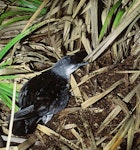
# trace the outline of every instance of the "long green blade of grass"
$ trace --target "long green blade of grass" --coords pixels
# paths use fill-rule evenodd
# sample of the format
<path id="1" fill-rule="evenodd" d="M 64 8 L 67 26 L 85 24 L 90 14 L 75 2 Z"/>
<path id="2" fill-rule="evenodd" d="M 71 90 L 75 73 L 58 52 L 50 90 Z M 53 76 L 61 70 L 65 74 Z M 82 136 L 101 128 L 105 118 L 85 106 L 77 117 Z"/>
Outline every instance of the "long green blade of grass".
<path id="1" fill-rule="evenodd" d="M 23 7 L 19 7 L 15 6 L 17 7 L 12 7 L 12 11 L 13 10 L 17 12 L 18 11 L 23 11 L 21 12 L 26 13 L 29 12 L 27 13 L 31 12 L 35 12 L 36 11 L 38 7 L 30 8 Z M 46 12 L 46 10 L 44 8 L 41 12 L 41 14 L 45 14 Z"/>
<path id="2" fill-rule="evenodd" d="M 113 5 L 108 14 L 104 23 L 104 25 L 103 25 L 99 35 L 99 43 L 101 41 L 106 31 L 112 17 L 115 11 L 121 4 L 121 0 L 118 1 Z"/>
<path id="3" fill-rule="evenodd" d="M 14 75 L 6 75 L 4 76 L 0 76 L 0 80 L 1 80 L 14 79 L 18 77 Z"/>
<path id="4" fill-rule="evenodd" d="M 11 110 L 12 103 L 11 98 L 10 98 L 5 94 L 1 92 L 0 93 L 0 97 L 4 104 L 10 108 Z M 17 109 L 19 109 L 17 105 L 15 105 L 15 112 L 19 110 Z"/>
<path id="5" fill-rule="evenodd" d="M 1 30 L 11 24 L 15 22 L 25 20 L 30 18 L 32 16 L 26 15 L 28 16 L 23 16 L 15 17 L 11 19 L 4 24 L 3 23 L 0 27 L 0 31 Z"/>
<path id="6" fill-rule="evenodd" d="M 44 25 L 50 22 L 52 22 L 56 20 L 57 19 L 48 19 L 50 20 L 46 20 L 32 26 L 23 32 L 18 35 L 9 42 L 0 52 L 0 61 L 4 56 L 10 49 L 11 48 L 13 48 L 11 47 L 23 38 L 28 35 L 32 32 Z"/>
<path id="7" fill-rule="evenodd" d="M 33 13 L 37 10 L 39 6 L 42 2 L 37 0 L 31 1 L 33 0 L 28 1 L 24 0 L 18 0 L 20 1 L 15 1 L 15 5 L 17 3 L 18 6 L 9 6 L 9 9 L 5 12 L 2 14 L 1 14 L 0 18 L 0 22 L 1 24 L 3 20 L 9 18 L 9 17 L 11 18 L 16 16 L 19 17 L 26 15 L 28 15 L 28 16 L 32 14 L 30 13 Z M 42 15 L 46 14 L 46 10 L 48 9 L 44 8 L 43 8 L 40 13 L 40 15 Z"/>
<path id="8" fill-rule="evenodd" d="M 10 97 L 12 97 L 13 88 L 13 84 L 11 83 L 2 83 L 1 81 L 0 86 L 0 90 L 2 93 L 6 93 L 4 94 Z M 18 99 L 18 92 L 16 96 Z"/>
<path id="9" fill-rule="evenodd" d="M 118 25 L 120 22 L 122 17 L 125 12 L 125 11 L 126 10 L 122 9 L 120 10 L 119 10 L 117 14 L 113 23 L 113 24 L 112 28 L 115 29 Z"/>
<path id="10" fill-rule="evenodd" d="M 13 94 L 13 85 L 14 87 L 13 83 L 8 83 L 0 82 L 0 97 L 3 103 L 11 109 L 12 103 L 11 99 Z M 18 92 L 16 92 L 16 99 L 18 99 Z M 18 110 L 18 106 L 16 106 L 15 109 L 16 112 Z"/>

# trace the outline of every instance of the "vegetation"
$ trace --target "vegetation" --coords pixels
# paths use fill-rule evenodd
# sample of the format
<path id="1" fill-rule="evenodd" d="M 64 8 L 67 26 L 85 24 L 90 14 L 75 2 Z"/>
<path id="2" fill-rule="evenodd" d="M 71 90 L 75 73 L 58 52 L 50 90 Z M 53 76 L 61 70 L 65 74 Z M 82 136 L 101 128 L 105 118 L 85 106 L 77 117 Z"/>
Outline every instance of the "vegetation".
<path id="1" fill-rule="evenodd" d="M 87 67 L 87 69 L 79 71 L 82 75 L 78 76 L 74 75 L 71 79 L 71 85 L 75 98 L 75 105 L 71 105 L 66 109 L 64 114 L 60 114 L 60 122 L 53 123 L 49 127 L 38 125 L 37 129 L 42 132 L 49 142 L 48 136 L 60 143 L 54 145 L 62 149 L 79 149 L 83 150 L 88 149 L 101 149 L 108 150 L 123 149 L 123 145 L 128 150 L 135 149 L 140 145 L 139 138 L 134 140 L 139 133 L 140 119 L 139 115 L 140 113 L 139 105 L 140 97 L 139 93 L 140 87 L 140 70 L 139 72 L 140 64 L 139 58 L 140 48 L 140 0 L 135 0 L 131 1 L 113 0 L 91 1 L 93 0 L 80 0 L 76 1 L 72 0 L 61 1 L 55 0 L 46 0 L 42 1 L 38 0 L 11 0 L 9 1 L 0 1 L 0 6 L 1 10 L 0 15 L 0 67 L 0 100 L 11 109 L 12 105 L 13 85 L 15 79 L 17 82 L 17 88 L 16 99 L 18 99 L 18 92 L 24 83 L 30 78 L 44 70 L 52 66 L 54 62 L 66 54 L 70 55 L 82 50 L 86 51 L 87 57 L 83 60 L 92 62 Z M 35 143 L 39 136 L 32 135 L 25 142 L 18 145 L 18 149 L 26 149 Z M 104 110 L 100 109 L 96 114 L 93 110 L 102 106 L 102 104 L 105 105 Z M 73 119 L 69 119 L 72 114 L 79 118 L 80 123 Z M 129 102 L 132 106 L 131 111 L 128 107 Z M 62 125 L 56 131 L 56 127 L 60 124 Z M 47 148 L 54 146 L 48 143 Z M 18 106 L 16 106 L 14 111 L 18 111 Z M 99 81 L 102 85 L 98 84 Z"/>

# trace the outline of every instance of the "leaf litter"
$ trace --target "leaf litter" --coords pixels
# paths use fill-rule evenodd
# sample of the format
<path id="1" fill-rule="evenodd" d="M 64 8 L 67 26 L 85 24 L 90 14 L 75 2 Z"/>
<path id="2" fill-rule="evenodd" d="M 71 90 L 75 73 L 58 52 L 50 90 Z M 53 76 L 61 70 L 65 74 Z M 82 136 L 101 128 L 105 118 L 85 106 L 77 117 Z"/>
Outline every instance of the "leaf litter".
<path id="1" fill-rule="evenodd" d="M 19 33 L 26 29 L 33 24 L 43 20 L 48 20 L 48 22 L 28 36 L 23 39 L 14 46 L 3 59 L 2 61 L 5 61 L 10 58 L 12 62 L 10 68 L 4 68 L 5 70 L 1 70 L 1 75 L 17 74 L 19 79 L 18 83 L 20 88 L 25 81 L 24 75 L 29 75 L 27 78 L 35 75 L 41 73 L 41 71 L 50 67 L 62 56 L 66 54 L 73 54 L 82 50 L 86 51 L 88 56 L 84 60 L 96 60 L 85 67 L 78 70 L 72 75 L 71 86 L 72 96 L 66 109 L 54 116 L 52 120 L 48 122 L 46 126 L 38 125 L 35 133 L 27 136 L 25 141 L 20 144 L 16 144 L 16 140 L 12 142 L 15 149 L 43 149 L 82 149 L 80 150 L 101 149 L 109 150 L 118 149 L 136 149 L 140 143 L 139 125 L 140 103 L 139 105 L 140 95 L 139 97 L 140 83 L 139 71 L 140 65 L 139 52 L 140 50 L 138 41 L 140 37 L 137 31 L 139 31 L 139 27 L 137 22 L 140 4 L 137 0 L 123 17 L 124 20 L 120 23 L 119 27 L 111 33 L 98 44 L 98 28 L 94 22 L 93 18 L 97 18 L 97 3 L 93 3 L 92 1 L 80 0 L 82 1 L 67 0 L 63 2 L 56 1 L 44 1 L 30 21 L 20 21 L 12 24 L 3 30 L 0 31 L 1 38 L 0 45 L 0 49 L 2 49 L 4 45 Z M 43 18 L 37 17 L 42 7 L 50 8 Z M 118 38 L 117 43 L 115 40 L 129 24 L 130 24 L 124 37 Z M 112 51 L 110 46 L 113 41 L 116 45 L 111 48 L 119 47 L 119 49 Z M 41 141 L 43 144 L 36 146 L 36 141 Z M 131 108 L 127 107 L 130 102 Z M 17 65 L 17 70 L 15 69 L 15 65 Z M 14 28 L 15 24 L 18 28 Z M 127 17 L 129 16 L 128 21 L 127 23 Z M 51 19 L 54 21 L 49 21 Z"/>

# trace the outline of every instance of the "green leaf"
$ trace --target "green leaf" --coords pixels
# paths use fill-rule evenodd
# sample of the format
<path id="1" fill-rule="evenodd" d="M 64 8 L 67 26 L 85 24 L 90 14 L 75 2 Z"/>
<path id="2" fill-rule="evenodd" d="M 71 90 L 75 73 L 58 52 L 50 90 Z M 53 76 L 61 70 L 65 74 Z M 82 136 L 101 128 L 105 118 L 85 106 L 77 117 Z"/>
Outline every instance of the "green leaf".
<path id="1" fill-rule="evenodd" d="M 18 35 L 9 42 L 0 52 L 0 61 L 4 56 L 10 49 L 11 48 L 13 48 L 11 47 L 23 38 L 28 35 L 35 30 L 44 25 L 49 22 L 47 21 L 49 20 L 44 20 L 46 21 L 43 21 L 39 23 L 32 26 L 23 32 Z"/>
<path id="2" fill-rule="evenodd" d="M 18 77 L 14 75 L 3 75 L 5 76 L 0 76 L 0 80 L 1 80 L 14 79 Z"/>
<path id="3" fill-rule="evenodd" d="M 0 92 L 0 97 L 3 103 L 11 109 L 12 107 L 12 102 L 11 98 L 10 98 L 4 93 Z M 15 111 L 16 113 L 19 109 L 17 105 L 15 103 Z"/>
<path id="4" fill-rule="evenodd" d="M 1 82 L 0 85 L 0 97 L 3 103 L 11 109 L 12 105 L 12 99 L 11 101 L 13 94 L 13 85 L 14 87 L 13 83 L 7 83 Z M 16 104 L 15 108 L 16 112 L 18 110 L 18 106 Z M 16 92 L 16 101 L 18 98 L 18 92 Z"/>
<path id="5" fill-rule="evenodd" d="M 112 28 L 115 29 L 118 25 L 120 22 L 122 17 L 125 12 L 125 9 L 122 9 L 118 11 L 114 21 L 113 24 Z"/>
<path id="6" fill-rule="evenodd" d="M 107 16 L 103 26 L 102 27 L 102 28 L 99 35 L 99 43 L 101 41 L 103 37 L 106 32 L 107 28 L 114 13 L 119 7 L 121 4 L 121 0 L 120 0 L 116 2 L 111 8 Z"/>
<path id="7" fill-rule="evenodd" d="M 0 86 L 0 90 L 1 92 L 6 94 L 7 96 L 12 97 L 13 93 L 13 83 L 2 83 L 1 81 Z M 18 93 L 16 93 L 16 98 L 18 98 Z"/>
<path id="8" fill-rule="evenodd" d="M 13 17 L 13 18 L 8 20 L 4 25 L 3 23 L 0 27 L 0 31 L 1 30 L 11 24 L 15 22 L 16 22 L 28 19 L 32 16 L 30 15 L 31 16 L 27 15 L 25 16 Z"/>

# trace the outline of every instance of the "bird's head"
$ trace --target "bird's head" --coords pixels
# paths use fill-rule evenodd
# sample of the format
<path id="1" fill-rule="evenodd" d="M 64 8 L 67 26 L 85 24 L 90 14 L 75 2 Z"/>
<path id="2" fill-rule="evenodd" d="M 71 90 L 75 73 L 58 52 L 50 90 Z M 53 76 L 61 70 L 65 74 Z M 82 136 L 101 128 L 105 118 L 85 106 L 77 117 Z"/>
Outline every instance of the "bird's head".
<path id="1" fill-rule="evenodd" d="M 65 56 L 60 59 L 55 65 L 52 69 L 53 71 L 64 78 L 69 79 L 71 74 L 75 71 L 80 67 L 85 65 L 89 62 L 84 62 L 75 55 L 71 56 Z"/>

